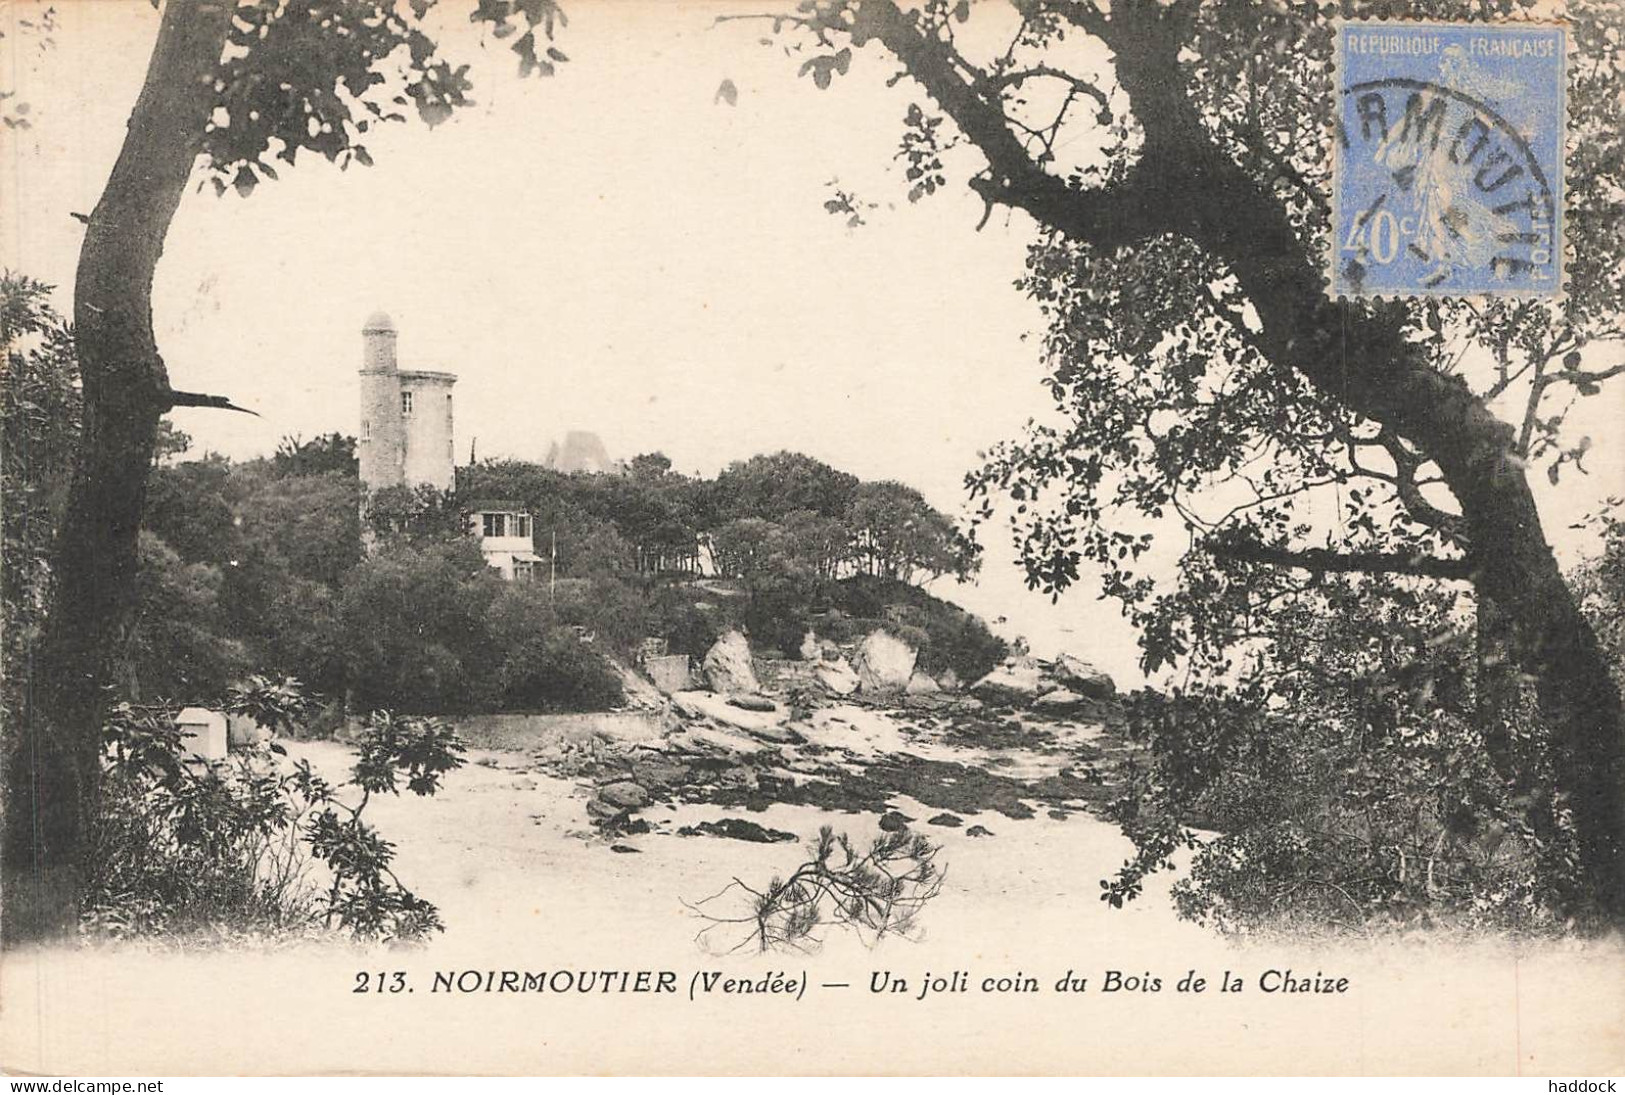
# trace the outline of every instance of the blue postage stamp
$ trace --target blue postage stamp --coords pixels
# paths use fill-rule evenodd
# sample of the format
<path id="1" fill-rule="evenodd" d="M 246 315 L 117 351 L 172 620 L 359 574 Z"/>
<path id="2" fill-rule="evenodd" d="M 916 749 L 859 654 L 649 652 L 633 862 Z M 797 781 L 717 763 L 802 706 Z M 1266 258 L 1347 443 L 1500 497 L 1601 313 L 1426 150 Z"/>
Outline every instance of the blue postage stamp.
<path id="1" fill-rule="evenodd" d="M 1349 22 L 1337 27 L 1334 90 L 1339 99 L 1334 147 L 1330 292 L 1335 296 L 1561 296 L 1563 256 L 1563 164 L 1567 46 L 1564 27 L 1544 24 L 1456 24 Z"/>

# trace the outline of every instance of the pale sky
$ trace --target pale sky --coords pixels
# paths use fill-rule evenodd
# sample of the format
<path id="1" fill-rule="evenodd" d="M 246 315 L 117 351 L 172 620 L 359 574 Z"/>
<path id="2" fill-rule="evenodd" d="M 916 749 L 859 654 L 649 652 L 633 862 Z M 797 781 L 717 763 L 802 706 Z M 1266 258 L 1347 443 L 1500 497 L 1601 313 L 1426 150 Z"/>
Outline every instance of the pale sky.
<path id="1" fill-rule="evenodd" d="M 871 46 L 827 92 L 796 76 L 797 61 L 757 44 L 762 27 L 711 23 L 718 6 L 576 0 L 557 44 L 572 58 L 553 79 L 519 81 L 505 45 L 480 46 L 466 24 L 453 19 L 455 52 L 473 63 L 477 105 L 432 131 L 416 121 L 383 129 L 368 144 L 377 166 L 342 172 L 310 156 L 246 200 L 197 192 L 182 203 L 157 274 L 154 322 L 175 388 L 226 395 L 261 418 L 192 410 L 174 416 L 199 447 L 245 458 L 269 452 L 284 434 L 356 433 L 361 322 L 376 308 L 395 317 L 402 367 L 456 371 L 458 453 L 540 460 L 567 429 L 595 430 L 615 457 L 661 449 L 681 471 L 706 473 L 760 451 L 800 450 L 865 478 L 899 478 L 951 514 L 963 506 L 962 478 L 980 451 L 1049 409 L 1035 347 L 1021 336 L 1040 331 L 1038 310 L 1013 289 L 1032 230 L 1024 217 L 995 215 L 980 233 L 981 202 L 957 183 L 913 206 L 894 155 L 910 88 L 884 86 L 894 69 Z M 9 32 L 0 55 L 36 124 L 3 134 L 0 241 L 5 264 L 58 285 L 66 312 L 82 226 L 68 214 L 92 209 L 120 144 L 159 18 L 145 0 L 58 0 L 59 28 L 49 52 Z M 1134 684 L 1133 634 L 1089 579 L 1056 605 L 1025 590 L 1001 525 L 992 528 L 979 588 L 943 592 L 1028 637 L 1039 651 L 1069 648 Z M 1551 533 L 1621 484 L 1620 445 L 1589 406 L 1600 470 L 1558 501 L 1545 491 Z M 856 231 L 822 209 L 833 180 L 882 206 Z M 735 108 L 713 102 L 724 77 L 740 88 Z M 30 10 L 14 4 L 0 22 Z"/>

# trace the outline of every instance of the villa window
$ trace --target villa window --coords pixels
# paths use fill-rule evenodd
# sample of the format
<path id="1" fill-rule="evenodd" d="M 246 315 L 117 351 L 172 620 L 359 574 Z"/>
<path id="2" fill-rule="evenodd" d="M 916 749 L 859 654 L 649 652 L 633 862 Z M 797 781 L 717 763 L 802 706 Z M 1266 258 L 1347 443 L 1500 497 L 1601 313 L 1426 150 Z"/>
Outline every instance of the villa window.
<path id="1" fill-rule="evenodd" d="M 361 423 L 361 441 L 370 441 L 371 437 L 370 420 L 363 419 Z"/>
<path id="2" fill-rule="evenodd" d="M 532 582 L 535 578 L 535 566 L 533 562 L 528 560 L 514 560 L 513 580 L 520 582 Z"/>
<path id="3" fill-rule="evenodd" d="M 403 416 L 411 416 L 413 411 L 413 393 L 409 391 L 403 391 L 401 394 L 401 411 Z"/>
<path id="4" fill-rule="evenodd" d="M 518 537 L 529 538 L 532 534 L 532 517 L 527 514 L 500 512 L 489 512 L 480 514 L 483 537 L 487 538 L 506 537 Z"/>

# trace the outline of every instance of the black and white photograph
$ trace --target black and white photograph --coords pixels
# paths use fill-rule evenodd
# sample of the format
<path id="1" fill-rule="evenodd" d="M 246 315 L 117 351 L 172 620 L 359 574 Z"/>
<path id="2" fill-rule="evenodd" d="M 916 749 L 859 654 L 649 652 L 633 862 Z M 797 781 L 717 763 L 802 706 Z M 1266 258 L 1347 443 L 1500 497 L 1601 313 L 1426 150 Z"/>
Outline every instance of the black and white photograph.
<path id="1" fill-rule="evenodd" d="M 1620 1076 L 1625 1052 L 1625 3 L 1587 0 L 0 0 L 0 823 L 0 1071 L 9 1076 Z"/>

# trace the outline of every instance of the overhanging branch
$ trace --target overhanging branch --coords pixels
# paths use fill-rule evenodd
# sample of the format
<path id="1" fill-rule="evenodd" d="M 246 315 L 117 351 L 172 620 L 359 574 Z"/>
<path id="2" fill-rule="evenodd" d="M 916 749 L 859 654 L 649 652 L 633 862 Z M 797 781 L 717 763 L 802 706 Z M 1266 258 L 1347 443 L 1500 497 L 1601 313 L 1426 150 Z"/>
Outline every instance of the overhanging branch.
<path id="1" fill-rule="evenodd" d="M 169 408 L 182 407 L 198 407 L 227 410 L 259 416 L 257 412 L 233 404 L 228 397 L 200 393 L 172 391 L 168 395 Z"/>
<path id="2" fill-rule="evenodd" d="M 1449 559 L 1423 554 L 1368 552 L 1341 553 L 1325 549 L 1296 550 L 1271 546 L 1254 540 L 1236 537 L 1208 539 L 1203 546 L 1212 555 L 1217 558 L 1308 570 L 1319 573 L 1390 573 L 1451 580 L 1471 580 L 1474 566 L 1467 559 Z"/>
<path id="3" fill-rule="evenodd" d="M 1076 189 L 1035 162 L 1014 132 L 997 96 L 1000 78 L 987 78 L 988 88 L 962 78 L 959 58 L 949 45 L 925 34 L 890 0 L 865 0 L 858 20 L 864 32 L 882 43 L 988 160 L 990 177 L 973 179 L 970 185 L 985 201 L 1022 209 L 1041 224 L 1100 247 L 1116 248 L 1164 230 L 1162 198 L 1180 181 L 1159 170 L 1135 169 L 1128 179 L 1107 188 Z"/>
<path id="4" fill-rule="evenodd" d="M 1107 94 L 1095 84 L 1052 66 L 1042 64 L 988 78 L 994 87 L 1019 87 L 1028 80 L 1046 78 L 1062 82 L 1075 91 L 1093 98 L 1104 113 L 1109 107 Z"/>

